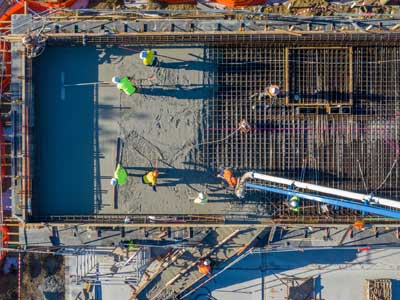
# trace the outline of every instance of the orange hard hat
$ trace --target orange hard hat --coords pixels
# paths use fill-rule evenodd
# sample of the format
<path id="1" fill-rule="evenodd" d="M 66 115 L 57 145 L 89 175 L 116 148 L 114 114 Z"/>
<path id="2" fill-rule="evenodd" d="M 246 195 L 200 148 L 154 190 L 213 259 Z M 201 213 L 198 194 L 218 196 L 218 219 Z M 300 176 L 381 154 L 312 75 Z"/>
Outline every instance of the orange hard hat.
<path id="1" fill-rule="evenodd" d="M 158 170 L 154 170 L 153 173 L 153 174 L 156 178 L 159 174 L 159 171 Z"/>
<path id="2" fill-rule="evenodd" d="M 231 184 L 235 186 L 236 186 L 236 185 L 238 181 L 236 177 L 232 176 L 231 179 Z"/>

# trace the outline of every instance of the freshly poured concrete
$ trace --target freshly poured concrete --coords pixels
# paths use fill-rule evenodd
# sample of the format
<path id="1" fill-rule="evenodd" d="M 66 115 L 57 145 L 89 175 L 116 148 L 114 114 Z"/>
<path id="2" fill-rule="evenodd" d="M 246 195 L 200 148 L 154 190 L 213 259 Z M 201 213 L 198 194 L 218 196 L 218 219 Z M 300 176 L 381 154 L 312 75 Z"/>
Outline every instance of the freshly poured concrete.
<path id="1" fill-rule="evenodd" d="M 221 189 L 214 172 L 204 168 L 198 158 L 199 144 L 204 117 L 206 101 L 213 91 L 212 82 L 208 82 L 208 73 L 213 67 L 205 58 L 206 49 L 201 46 L 166 46 L 157 48 L 159 63 L 156 67 L 144 66 L 139 57 L 140 48 L 53 48 L 49 47 L 34 65 L 34 82 L 36 90 L 36 124 L 38 138 L 36 144 L 37 158 L 35 162 L 35 186 L 33 203 L 34 213 L 42 215 L 103 213 L 110 214 L 216 214 L 229 212 L 246 213 L 255 211 L 252 205 L 235 210 L 230 204 L 233 199 L 232 193 Z M 118 137 L 121 141 L 121 162 L 129 173 L 128 184 L 119 187 L 116 194 L 110 183 L 116 164 Z M 118 90 L 111 82 L 112 76 L 128 76 L 135 80 L 139 90 L 135 95 L 128 96 Z M 156 192 L 142 182 L 142 176 L 148 171 L 157 167 L 160 173 Z M 194 205 L 193 201 L 199 191 L 208 193 L 210 200 L 208 205 Z M 65 84 L 77 84 L 101 81 L 106 83 L 62 88 L 62 75 Z M 118 208 L 113 207 L 116 198 Z"/>
<path id="2" fill-rule="evenodd" d="M 35 216 L 45 216 L 49 214 L 90 214 L 93 210 L 93 113 L 94 109 L 93 94 L 93 86 L 68 87 L 63 91 L 62 82 L 68 83 L 83 82 L 92 82 L 97 80 L 98 74 L 96 49 L 92 48 L 73 48 L 66 50 L 58 48 L 48 48 L 38 59 L 33 61 L 33 79 L 35 110 L 35 147 L 33 189 L 33 212 Z"/>
<path id="3" fill-rule="evenodd" d="M 220 213 L 225 211 L 229 205 L 229 196 L 218 188 L 215 175 L 198 165 L 193 152 L 198 149 L 197 145 L 203 118 L 204 102 L 211 94 L 212 90 L 211 83 L 207 83 L 207 73 L 213 67 L 204 61 L 205 51 L 203 47 L 181 48 L 170 48 L 157 48 L 160 64 L 156 67 L 145 67 L 139 59 L 138 54 L 124 57 L 122 61 L 115 66 L 114 71 L 119 75 L 129 75 L 138 80 L 143 79 L 151 79 L 142 81 L 138 94 L 131 96 L 121 95 L 121 116 L 118 121 L 124 143 L 122 160 L 129 173 L 129 180 L 127 185 L 119 188 L 118 197 L 121 212 L 131 213 L 158 214 Z M 142 183 L 142 176 L 156 166 L 160 173 L 158 181 L 157 192 L 152 191 L 151 187 Z M 199 191 L 208 192 L 211 199 L 210 205 L 197 205 L 192 202 Z M 112 209 L 105 208 L 105 211 L 112 212 Z"/>

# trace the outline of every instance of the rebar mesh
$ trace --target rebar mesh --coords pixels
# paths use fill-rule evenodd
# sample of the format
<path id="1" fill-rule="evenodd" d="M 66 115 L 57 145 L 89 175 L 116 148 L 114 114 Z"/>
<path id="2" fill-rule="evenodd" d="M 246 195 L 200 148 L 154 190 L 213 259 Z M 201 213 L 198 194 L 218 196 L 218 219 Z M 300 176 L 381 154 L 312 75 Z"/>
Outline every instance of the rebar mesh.
<path id="1" fill-rule="evenodd" d="M 288 178 L 297 179 L 346 190 L 362 192 L 400 200 L 400 165 L 398 161 L 400 154 L 400 102 L 398 98 L 399 69 L 400 65 L 399 46 L 366 46 L 323 51 L 323 64 L 314 62 L 322 56 L 306 56 L 313 67 L 306 67 L 304 58 L 297 47 L 295 55 L 287 55 L 289 46 L 254 45 L 250 43 L 220 46 L 209 49 L 209 59 L 215 66 L 213 77 L 215 85 L 214 95 L 207 103 L 207 114 L 203 136 L 206 143 L 202 149 L 204 164 L 212 168 L 224 166 L 234 168 L 238 173 L 253 170 Z M 314 88 L 319 77 L 315 69 L 325 68 L 331 73 L 324 75 L 321 90 L 341 89 L 342 93 L 325 93 L 325 97 L 318 97 L 319 101 L 332 98 L 332 109 L 319 109 L 318 104 L 305 108 L 286 104 L 286 96 L 284 92 L 275 97 L 259 96 L 271 83 L 285 88 L 288 78 L 294 82 L 303 82 L 307 85 L 289 84 L 289 95 L 297 93 L 299 88 L 306 95 Z M 284 203 L 285 198 L 268 201 L 271 195 L 265 195 L 264 200 L 268 210 L 277 217 L 291 214 Z M 304 215 L 321 215 L 321 206 L 305 202 Z M 248 133 L 238 131 L 238 125 L 243 119 L 252 125 L 252 131 Z M 339 209 L 334 213 L 340 215 L 353 215 L 357 213 Z M 286 66 L 301 63 L 303 67 L 292 69 Z M 314 98 L 306 96 L 305 104 L 312 104 Z M 308 48 L 307 52 L 316 54 L 319 50 Z M 331 68 L 324 66 L 324 63 L 332 64 Z M 344 102 L 347 109 L 341 109 Z"/>
<path id="2" fill-rule="evenodd" d="M 351 104 L 352 74 L 351 64 L 352 48 L 341 47 L 343 48 L 288 48 L 286 51 L 286 73 L 287 104 L 292 105 L 303 106 L 307 105 L 316 106 L 347 104 Z"/>

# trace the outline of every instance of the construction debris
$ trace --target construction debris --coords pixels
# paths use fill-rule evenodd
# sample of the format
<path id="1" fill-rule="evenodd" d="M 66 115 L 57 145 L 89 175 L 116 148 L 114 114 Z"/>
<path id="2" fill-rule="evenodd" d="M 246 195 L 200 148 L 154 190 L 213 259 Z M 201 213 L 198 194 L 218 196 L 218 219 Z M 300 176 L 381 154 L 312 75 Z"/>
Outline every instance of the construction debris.
<path id="1" fill-rule="evenodd" d="M 392 300 L 392 280 L 388 279 L 376 279 L 372 280 L 366 280 L 366 300 Z"/>

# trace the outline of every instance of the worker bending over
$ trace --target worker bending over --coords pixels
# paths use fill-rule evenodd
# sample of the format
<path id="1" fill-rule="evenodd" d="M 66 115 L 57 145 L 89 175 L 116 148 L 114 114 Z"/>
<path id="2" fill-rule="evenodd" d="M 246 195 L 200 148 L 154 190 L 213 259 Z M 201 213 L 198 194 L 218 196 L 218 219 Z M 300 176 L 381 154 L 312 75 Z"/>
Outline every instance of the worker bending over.
<path id="1" fill-rule="evenodd" d="M 133 84 L 129 78 L 127 77 L 126 76 L 121 78 L 117 76 L 115 76 L 112 78 L 112 82 L 117 85 L 117 87 L 118 89 L 123 91 L 126 95 L 130 96 L 137 92 L 137 87 L 133 85 Z"/>
<path id="2" fill-rule="evenodd" d="M 224 168 L 226 169 L 221 169 L 220 173 L 218 174 L 217 175 L 218 178 L 222 178 L 223 180 L 223 184 L 226 185 L 231 188 L 235 188 L 238 182 L 238 179 L 234 176 L 232 171 L 230 169 Z"/>
<path id="3" fill-rule="evenodd" d="M 114 177 L 111 180 L 111 184 L 114 186 L 118 184 L 118 185 L 122 185 L 126 184 L 128 176 L 127 172 L 118 162 L 117 167 L 114 173 Z"/>
<path id="4" fill-rule="evenodd" d="M 158 170 L 153 170 L 147 173 L 143 176 L 143 183 L 147 184 L 152 186 L 153 191 L 156 191 L 157 179 L 157 178 L 159 174 Z"/>
<path id="5" fill-rule="evenodd" d="M 198 271 L 203 275 L 210 275 L 211 273 L 211 263 L 209 259 L 201 259 L 199 262 L 198 267 Z"/>
<path id="6" fill-rule="evenodd" d="M 206 193 L 200 192 L 196 198 L 194 199 L 194 203 L 197 204 L 204 204 L 208 203 L 208 197 Z"/>
<path id="7" fill-rule="evenodd" d="M 140 52 L 140 57 L 142 60 L 144 65 L 147 66 L 153 66 L 155 65 L 157 61 L 157 56 L 156 58 L 157 52 L 154 50 L 144 50 Z"/>
<path id="8" fill-rule="evenodd" d="M 267 90 L 266 93 L 271 97 L 275 97 L 279 95 L 280 93 L 280 88 L 276 85 L 270 85 Z"/>

